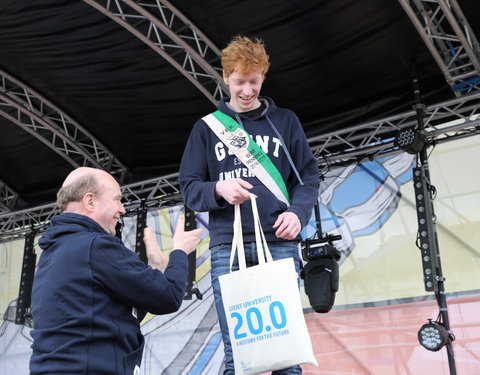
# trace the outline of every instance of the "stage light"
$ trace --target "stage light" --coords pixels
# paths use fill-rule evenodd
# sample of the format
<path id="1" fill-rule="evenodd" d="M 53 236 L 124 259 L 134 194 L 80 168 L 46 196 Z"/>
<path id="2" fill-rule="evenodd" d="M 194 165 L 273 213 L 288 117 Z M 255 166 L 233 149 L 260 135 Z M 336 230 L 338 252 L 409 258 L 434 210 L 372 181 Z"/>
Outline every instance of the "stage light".
<path id="1" fill-rule="evenodd" d="M 411 128 L 406 128 L 408 129 L 403 129 L 398 132 L 396 136 L 394 141 L 395 145 L 410 154 L 416 154 L 420 152 L 425 145 L 427 140 L 425 136 L 419 132 Z"/>
<path id="2" fill-rule="evenodd" d="M 438 351 L 447 344 L 449 340 L 453 341 L 454 337 L 445 327 L 441 322 L 432 321 L 432 319 L 428 319 L 429 323 L 423 325 L 420 329 L 418 333 L 418 339 L 420 344 L 425 348 L 430 351 Z"/>
<path id="3" fill-rule="evenodd" d="M 301 273 L 301 277 L 304 281 L 305 292 L 309 299 L 310 304 L 314 310 L 319 313 L 328 313 L 334 305 L 335 295 L 339 287 L 339 269 L 338 260 L 340 260 L 341 254 L 331 243 L 325 243 L 325 239 L 319 240 L 307 240 L 302 243 L 302 258 L 308 262 L 302 269 Z"/>

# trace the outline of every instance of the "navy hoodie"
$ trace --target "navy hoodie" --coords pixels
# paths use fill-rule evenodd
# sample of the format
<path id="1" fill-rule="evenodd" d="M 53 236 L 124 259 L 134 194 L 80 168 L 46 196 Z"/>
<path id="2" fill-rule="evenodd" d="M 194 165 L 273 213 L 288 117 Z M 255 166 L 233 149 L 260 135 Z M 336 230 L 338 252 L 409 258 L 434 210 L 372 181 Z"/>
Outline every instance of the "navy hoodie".
<path id="1" fill-rule="evenodd" d="M 30 374 L 87 374 L 92 375 L 133 374 L 136 366 L 140 366 L 144 343 L 139 322 L 144 316 L 146 311 L 156 314 L 170 313 L 178 310 L 182 302 L 187 282 L 187 256 L 183 251 L 175 250 L 171 253 L 168 267 L 163 273 L 146 265 L 116 237 L 109 234 L 97 223 L 86 216 L 68 213 L 53 218 L 50 226 L 39 242 L 42 252 L 34 280 L 32 295 L 32 310 L 34 329 L 31 333 L 34 340 L 32 346 L 33 351 L 30 363 Z"/>
<path id="2" fill-rule="evenodd" d="M 317 165 L 297 116 L 290 110 L 277 107 L 271 98 L 259 97 L 266 107 L 264 111 L 255 118 L 250 119 L 240 113 L 236 113 L 228 105 L 229 98 L 224 98 L 220 101 L 218 109 L 232 117 L 246 130 L 269 157 L 277 168 L 284 180 L 291 199 L 291 206 L 287 209 L 286 204 L 277 199 L 228 149 L 202 119 L 198 120 L 194 125 L 184 152 L 179 174 L 179 182 L 187 207 L 199 212 L 209 211 L 210 246 L 232 242 L 234 208 L 223 199 L 217 201 L 215 195 L 215 185 L 217 181 L 240 177 L 254 186 L 250 191 L 258 197 L 257 201 L 261 222 L 267 241 L 283 241 L 275 236 L 274 224 L 280 214 L 289 210 L 297 215 L 303 227 L 308 221 L 312 213 L 312 209 L 317 200 L 319 176 Z M 241 205 L 244 242 L 255 241 L 251 205 L 248 201 Z M 301 185 L 290 164 L 279 139 L 267 120 L 272 122 L 280 134 L 305 185 Z"/>

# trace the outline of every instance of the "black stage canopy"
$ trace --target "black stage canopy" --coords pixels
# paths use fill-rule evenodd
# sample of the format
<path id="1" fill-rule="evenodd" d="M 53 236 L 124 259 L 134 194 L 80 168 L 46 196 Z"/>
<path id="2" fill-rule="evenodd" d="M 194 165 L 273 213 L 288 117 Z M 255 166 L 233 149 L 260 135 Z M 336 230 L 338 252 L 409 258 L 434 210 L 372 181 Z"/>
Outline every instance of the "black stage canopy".
<path id="1" fill-rule="evenodd" d="M 198 88 L 146 43 L 86 1 L 72 0 L 1 0 L 0 5 L 0 70 L 33 90 L 69 116 L 111 152 L 127 169 L 123 183 L 130 183 L 176 172 L 192 125 L 200 117 L 213 110 L 215 106 Z M 170 3 L 221 50 L 234 35 L 241 34 L 263 38 L 266 44 L 272 64 L 261 94 L 273 97 L 279 105 L 293 109 L 302 121 L 307 138 L 410 110 L 413 104 L 412 72 L 416 71 L 425 104 L 456 98 L 449 85 L 398 0 L 178 0 Z M 6 116 L 0 116 L 0 180 L 19 195 L 25 208 L 55 201 L 56 191 L 73 166 L 64 158 Z M 480 6 L 478 0 L 458 0 L 476 35 L 480 36 Z M 5 113 L 12 115 L 11 109 L 4 109 Z M 127 7 L 126 2 L 117 1 Z"/>

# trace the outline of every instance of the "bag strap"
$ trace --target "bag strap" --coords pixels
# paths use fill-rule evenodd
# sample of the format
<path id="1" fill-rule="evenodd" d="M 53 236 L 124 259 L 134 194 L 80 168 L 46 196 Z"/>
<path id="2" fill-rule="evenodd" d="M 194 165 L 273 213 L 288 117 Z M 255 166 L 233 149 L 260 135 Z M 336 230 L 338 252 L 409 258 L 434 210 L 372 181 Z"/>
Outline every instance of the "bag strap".
<path id="1" fill-rule="evenodd" d="M 258 212 L 258 209 L 256 201 L 256 195 L 249 193 L 252 206 L 252 210 L 254 218 L 255 229 L 255 233 L 257 252 L 257 256 L 259 260 L 259 264 L 264 264 L 266 258 L 267 262 L 272 262 L 273 260 L 262 228 Z"/>
<path id="2" fill-rule="evenodd" d="M 246 263 L 244 249 L 241 218 L 240 206 L 235 204 L 234 209 L 233 236 L 232 243 L 232 247 L 230 257 L 230 272 L 232 272 L 232 268 L 235 255 L 236 251 L 238 254 L 239 265 L 239 269 L 243 269 L 246 268 Z"/>
<path id="3" fill-rule="evenodd" d="M 232 247 L 230 257 L 230 271 L 231 273 L 236 252 L 238 254 L 239 268 L 241 270 L 247 268 L 246 263 L 243 240 L 243 239 L 240 206 L 241 205 L 234 205 L 234 214 Z M 255 234 L 257 254 L 259 264 L 263 264 L 266 262 L 272 262 L 273 260 L 267 241 L 262 228 L 258 212 L 258 209 L 256 201 L 256 195 L 249 193 L 252 206 Z"/>
<path id="4" fill-rule="evenodd" d="M 238 124 L 233 118 L 218 110 L 201 118 L 235 156 L 280 200 L 290 207 L 290 197 L 284 181 L 279 171 L 268 156 L 255 142 L 245 129 Z"/>

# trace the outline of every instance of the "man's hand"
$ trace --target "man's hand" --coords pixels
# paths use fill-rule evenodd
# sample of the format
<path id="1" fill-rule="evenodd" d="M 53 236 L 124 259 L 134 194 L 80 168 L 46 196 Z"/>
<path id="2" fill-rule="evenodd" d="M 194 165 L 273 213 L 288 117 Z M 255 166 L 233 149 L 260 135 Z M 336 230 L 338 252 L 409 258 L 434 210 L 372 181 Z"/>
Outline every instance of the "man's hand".
<path id="1" fill-rule="evenodd" d="M 245 201 L 250 199 L 249 193 L 247 189 L 251 189 L 254 187 L 246 181 L 245 181 L 240 178 L 235 178 L 237 179 L 232 179 L 220 181 L 217 182 L 215 186 L 215 193 L 217 198 L 222 198 L 232 205 L 240 204 Z"/>
<path id="2" fill-rule="evenodd" d="M 291 212 L 284 212 L 279 215 L 276 221 L 273 226 L 274 230 L 276 227 L 277 229 L 275 233 L 276 237 L 287 240 L 291 240 L 295 239 L 301 230 L 301 225 L 300 221 L 295 213 Z"/>
<path id="3" fill-rule="evenodd" d="M 146 254 L 150 265 L 154 268 L 159 270 L 163 272 L 166 268 L 168 263 L 168 259 L 159 246 L 157 242 L 155 233 L 153 229 L 147 226 L 144 230 L 144 241 L 146 249 Z"/>
<path id="4" fill-rule="evenodd" d="M 185 220 L 185 216 L 181 215 L 178 220 L 175 232 L 173 238 L 173 245 L 174 249 L 178 249 L 184 251 L 187 255 L 191 253 L 196 249 L 198 244 L 200 241 L 200 237 L 201 229 L 196 229 L 188 231 L 184 231 Z"/>

